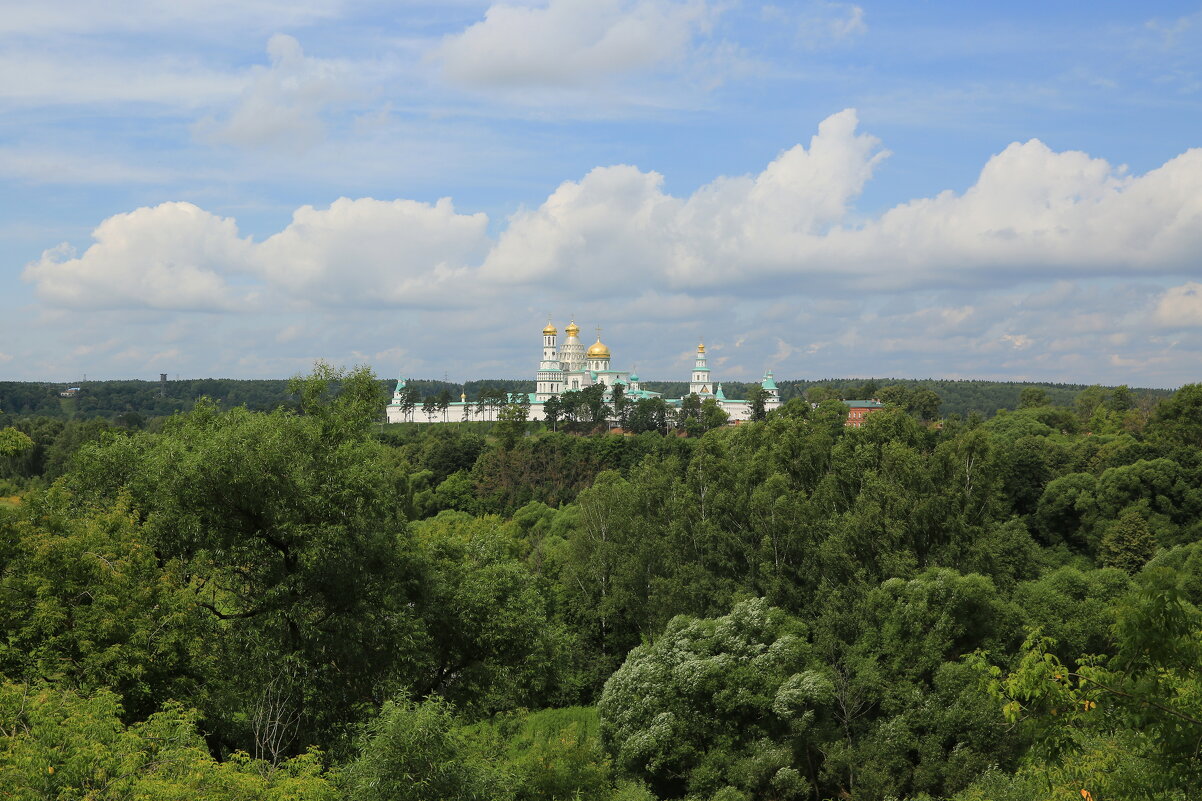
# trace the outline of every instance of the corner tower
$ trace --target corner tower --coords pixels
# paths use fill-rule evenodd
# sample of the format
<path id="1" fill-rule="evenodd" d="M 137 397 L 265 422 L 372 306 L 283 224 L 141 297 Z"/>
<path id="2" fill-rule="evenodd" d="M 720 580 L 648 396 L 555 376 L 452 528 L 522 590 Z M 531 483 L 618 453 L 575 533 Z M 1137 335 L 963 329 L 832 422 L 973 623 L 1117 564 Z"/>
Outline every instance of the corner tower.
<path id="1" fill-rule="evenodd" d="M 768 401 L 779 403 L 780 399 L 779 389 L 775 383 L 773 375 L 773 371 L 770 369 L 766 371 L 761 383 L 761 387 L 768 393 Z"/>

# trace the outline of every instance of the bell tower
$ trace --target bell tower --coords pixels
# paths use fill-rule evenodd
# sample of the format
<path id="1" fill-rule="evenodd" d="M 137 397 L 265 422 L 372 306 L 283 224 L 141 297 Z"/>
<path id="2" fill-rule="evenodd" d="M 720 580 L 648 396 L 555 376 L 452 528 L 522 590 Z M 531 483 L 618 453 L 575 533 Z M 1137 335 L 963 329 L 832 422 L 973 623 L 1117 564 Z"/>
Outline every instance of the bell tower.
<path id="1" fill-rule="evenodd" d="M 713 386 L 711 382 L 704 343 L 699 343 L 690 384 L 690 394 L 696 394 L 703 399 L 713 396 Z"/>
<path id="2" fill-rule="evenodd" d="M 542 358 L 536 380 L 536 402 L 543 402 L 560 393 L 563 388 L 563 374 L 557 351 L 557 330 L 549 318 L 547 324 L 542 331 L 543 343 L 543 349 Z"/>

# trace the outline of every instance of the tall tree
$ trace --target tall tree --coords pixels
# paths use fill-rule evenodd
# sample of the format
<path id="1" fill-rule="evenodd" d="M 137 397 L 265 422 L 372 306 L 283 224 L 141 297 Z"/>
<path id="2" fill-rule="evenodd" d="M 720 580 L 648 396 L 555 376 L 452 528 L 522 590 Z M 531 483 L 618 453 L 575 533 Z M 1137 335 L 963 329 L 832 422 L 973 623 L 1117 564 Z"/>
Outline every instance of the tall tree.
<path id="1" fill-rule="evenodd" d="M 498 416 L 498 421 L 494 431 L 502 448 L 507 451 L 512 449 L 518 440 L 525 434 L 527 427 L 528 408 L 520 404 L 512 403 L 502 408 Z"/>
<path id="2" fill-rule="evenodd" d="M 543 413 L 544 419 L 551 427 L 552 431 L 558 431 L 558 424 L 562 411 L 562 406 L 559 397 L 553 395 L 544 402 L 543 407 Z"/>
<path id="3" fill-rule="evenodd" d="M 625 393 L 625 385 L 619 382 L 614 384 L 611 390 L 611 400 L 613 411 L 618 427 L 624 430 L 628 429 L 630 406 Z"/>
<path id="4" fill-rule="evenodd" d="M 1144 515 L 1138 507 L 1132 506 L 1123 511 L 1118 518 L 1107 526 L 1101 540 L 1099 552 L 1103 564 L 1121 569 L 1130 574 L 1136 574 L 1156 552 L 1156 540 L 1148 525 Z"/>
<path id="5" fill-rule="evenodd" d="M 751 419 L 755 421 L 761 421 L 766 419 L 766 404 L 771 397 L 770 393 L 761 386 L 754 386 L 748 394 L 748 399 L 751 409 Z"/>
<path id="6" fill-rule="evenodd" d="M 1019 408 L 1036 408 L 1048 405 L 1049 399 L 1046 391 L 1039 387 L 1029 386 L 1023 388 L 1020 393 L 1019 402 Z"/>
<path id="7" fill-rule="evenodd" d="M 0 429 L 0 457 L 10 457 L 17 456 L 33 448 L 33 440 L 18 429 L 11 427 Z"/>
<path id="8" fill-rule="evenodd" d="M 1194 447 L 1202 447 L 1202 384 L 1190 384 L 1182 387 L 1170 398 L 1162 401 L 1157 405 L 1147 429 L 1149 435 L 1172 443 Z"/>
<path id="9" fill-rule="evenodd" d="M 700 419 L 703 429 L 707 431 L 724 426 L 729 420 L 729 415 L 719 406 L 717 401 L 713 397 L 705 399 L 702 404 L 700 414 Z"/>
<path id="10" fill-rule="evenodd" d="M 383 682 L 418 672 L 423 632 L 415 616 L 416 568 L 407 552 L 402 490 L 391 474 L 388 451 L 370 438 L 370 424 L 384 401 L 380 385 L 365 367 L 345 373 L 320 364 L 313 375 L 293 382 L 302 410 L 258 414 L 238 408 L 223 413 L 210 403 L 199 403 L 193 412 L 171 418 L 160 433 L 116 438 L 81 449 L 68 484 L 80 497 L 111 504 L 124 493 L 145 524 L 144 531 L 162 557 L 181 561 L 197 604 L 215 619 L 222 633 L 211 645 L 216 658 L 226 666 L 209 679 L 222 703 L 207 710 L 222 741 L 231 747 L 255 747 L 254 721 L 257 715 L 283 716 L 296 722 L 288 747 L 332 741 L 376 695 Z"/>
<path id="11" fill-rule="evenodd" d="M 399 403 L 404 419 L 411 421 L 413 413 L 420 400 L 419 394 L 415 387 L 408 384 L 400 391 Z"/>
<path id="12" fill-rule="evenodd" d="M 928 388 L 915 390 L 910 399 L 910 410 L 916 414 L 920 420 L 932 421 L 937 419 L 942 401 L 938 394 Z"/>

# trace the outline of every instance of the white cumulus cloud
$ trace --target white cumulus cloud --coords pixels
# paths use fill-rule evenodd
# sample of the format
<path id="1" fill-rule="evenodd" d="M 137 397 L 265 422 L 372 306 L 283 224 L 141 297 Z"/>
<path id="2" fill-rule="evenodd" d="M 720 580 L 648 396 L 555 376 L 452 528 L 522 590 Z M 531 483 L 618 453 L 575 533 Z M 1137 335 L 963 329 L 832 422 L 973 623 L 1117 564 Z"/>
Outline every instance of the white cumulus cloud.
<path id="1" fill-rule="evenodd" d="M 857 115 L 849 109 L 823 120 L 808 149 L 798 144 L 781 154 L 759 175 L 717 179 L 683 200 L 663 193 L 661 175 L 626 166 L 593 169 L 581 182 L 565 182 L 537 209 L 516 214 L 484 265 L 483 274 L 495 280 L 528 281 L 558 275 L 581 286 L 604 277 L 597 289 L 623 292 L 635 281 L 680 288 L 736 285 L 758 272 L 807 268 L 800 260 L 824 240 L 831 226 L 840 223 L 885 153 L 874 137 L 856 133 Z"/>
<path id="2" fill-rule="evenodd" d="M 681 62 L 689 55 L 697 36 L 708 29 L 716 12 L 703 0 L 549 0 L 545 5 L 535 6 L 501 2 L 490 5 L 483 20 L 454 35 L 447 37 L 433 55 L 448 79 L 472 87 L 534 86 L 553 87 L 588 85 L 607 78 Z"/>
<path id="3" fill-rule="evenodd" d="M 341 197 L 326 210 L 307 206 L 298 209 L 287 227 L 255 248 L 254 260 L 261 275 L 273 285 L 317 304 L 411 306 L 462 302 L 471 285 L 470 268 L 482 258 L 489 245 L 486 214 L 458 214 L 447 197 L 432 205 L 409 200 L 382 201 L 369 198 L 354 200 Z"/>
<path id="4" fill-rule="evenodd" d="M 987 162 L 976 183 L 961 195 L 950 191 L 899 205 L 863 227 L 835 231 L 813 256 L 854 267 L 893 288 L 946 281 L 978 283 L 1079 274 L 1121 274 L 1132 271 L 1167 273 L 1196 268 L 1202 244 L 1202 149 L 1191 150 L 1140 177 L 1077 151 L 1055 152 L 1038 140 L 1012 144 Z"/>
<path id="5" fill-rule="evenodd" d="M 39 260 L 26 266 L 24 278 L 36 284 L 38 295 L 49 304 L 71 308 L 144 308 L 182 310 L 234 308 L 241 301 L 224 276 L 247 268 L 251 243 L 239 236 L 235 220 L 218 217 L 190 203 L 176 202 L 141 208 L 108 218 L 92 232 L 94 243 L 80 256 L 65 244 L 45 252 Z"/>
<path id="6" fill-rule="evenodd" d="M 951 191 L 905 202 L 864 223 L 857 218 L 853 203 L 885 154 L 875 138 L 858 132 L 854 109 L 824 119 L 808 149 L 799 145 L 784 152 L 759 175 L 717 179 L 684 199 L 665 194 L 659 174 L 625 166 L 592 170 L 582 181 L 563 183 L 539 208 L 515 214 L 484 266 L 484 273 L 498 279 L 529 280 L 558 273 L 567 277 L 608 276 L 615 291 L 630 280 L 677 289 L 725 288 L 750 293 L 792 291 L 820 280 L 824 286 L 891 291 L 942 285 L 983 286 L 1075 276 L 1189 273 L 1202 265 L 1202 149 L 1190 150 L 1142 176 L 1077 151 L 1055 152 L 1038 140 L 1012 144 L 985 164 L 975 184 L 961 194 Z"/>
<path id="7" fill-rule="evenodd" d="M 285 34 L 276 34 L 266 43 L 270 66 L 254 66 L 249 72 L 245 88 L 236 106 L 225 119 L 206 118 L 196 125 L 197 134 L 210 141 L 249 147 L 285 146 L 303 148 L 321 140 L 326 132 L 321 113 L 329 104 L 349 96 L 351 92 L 346 66 L 338 62 L 307 57 L 297 39 Z"/>
<path id="8" fill-rule="evenodd" d="M 757 174 L 718 178 L 685 197 L 668 194 L 661 174 L 626 165 L 594 168 L 579 180 L 562 182 L 539 206 L 514 213 L 494 241 L 486 215 L 460 213 L 447 198 L 431 204 L 409 200 L 339 199 L 325 209 L 302 206 L 287 227 L 258 244 L 239 237 L 235 223 L 181 202 L 110 217 L 95 232 L 96 242 L 81 256 L 55 249 L 25 270 L 45 301 L 71 307 L 231 308 L 254 294 L 275 290 L 306 306 L 422 308 L 478 303 L 522 304 L 618 297 L 701 298 L 827 296 L 848 291 L 886 293 L 938 288 L 966 289 L 1109 276 L 1165 277 L 1197 274 L 1202 250 L 1202 150 L 1191 150 L 1140 176 L 1078 151 L 1056 152 L 1037 140 L 1013 144 L 988 160 L 971 188 L 905 202 L 864 221 L 854 204 L 887 152 L 876 138 L 859 131 L 856 113 L 851 108 L 824 119 L 807 145 L 791 146 Z M 1192 325 L 1199 317 L 1196 283 L 1167 292 L 1155 314 L 1160 325 Z M 994 332 L 992 343 L 1019 330 L 1034 340 L 1032 329 L 1015 326 Z M 236 293 L 223 276 L 239 270 Z M 968 325 L 952 317 L 941 319 L 943 326 Z"/>
<path id="9" fill-rule="evenodd" d="M 1168 327 L 1202 327 L 1202 283 L 1191 281 L 1179 286 L 1170 288 L 1162 295 L 1156 305 L 1153 316 L 1156 323 Z"/>

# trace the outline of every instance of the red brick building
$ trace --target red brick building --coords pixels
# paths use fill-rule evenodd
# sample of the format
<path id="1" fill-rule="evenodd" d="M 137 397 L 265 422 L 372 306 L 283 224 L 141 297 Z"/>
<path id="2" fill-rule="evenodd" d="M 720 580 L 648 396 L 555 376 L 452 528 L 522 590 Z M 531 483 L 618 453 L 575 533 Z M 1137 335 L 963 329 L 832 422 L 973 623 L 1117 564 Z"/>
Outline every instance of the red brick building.
<path id="1" fill-rule="evenodd" d="M 849 413 L 844 426 L 858 428 L 862 426 L 864 420 L 867 416 L 884 408 L 884 404 L 874 399 L 868 400 L 844 400 L 843 403 L 849 407 Z"/>

